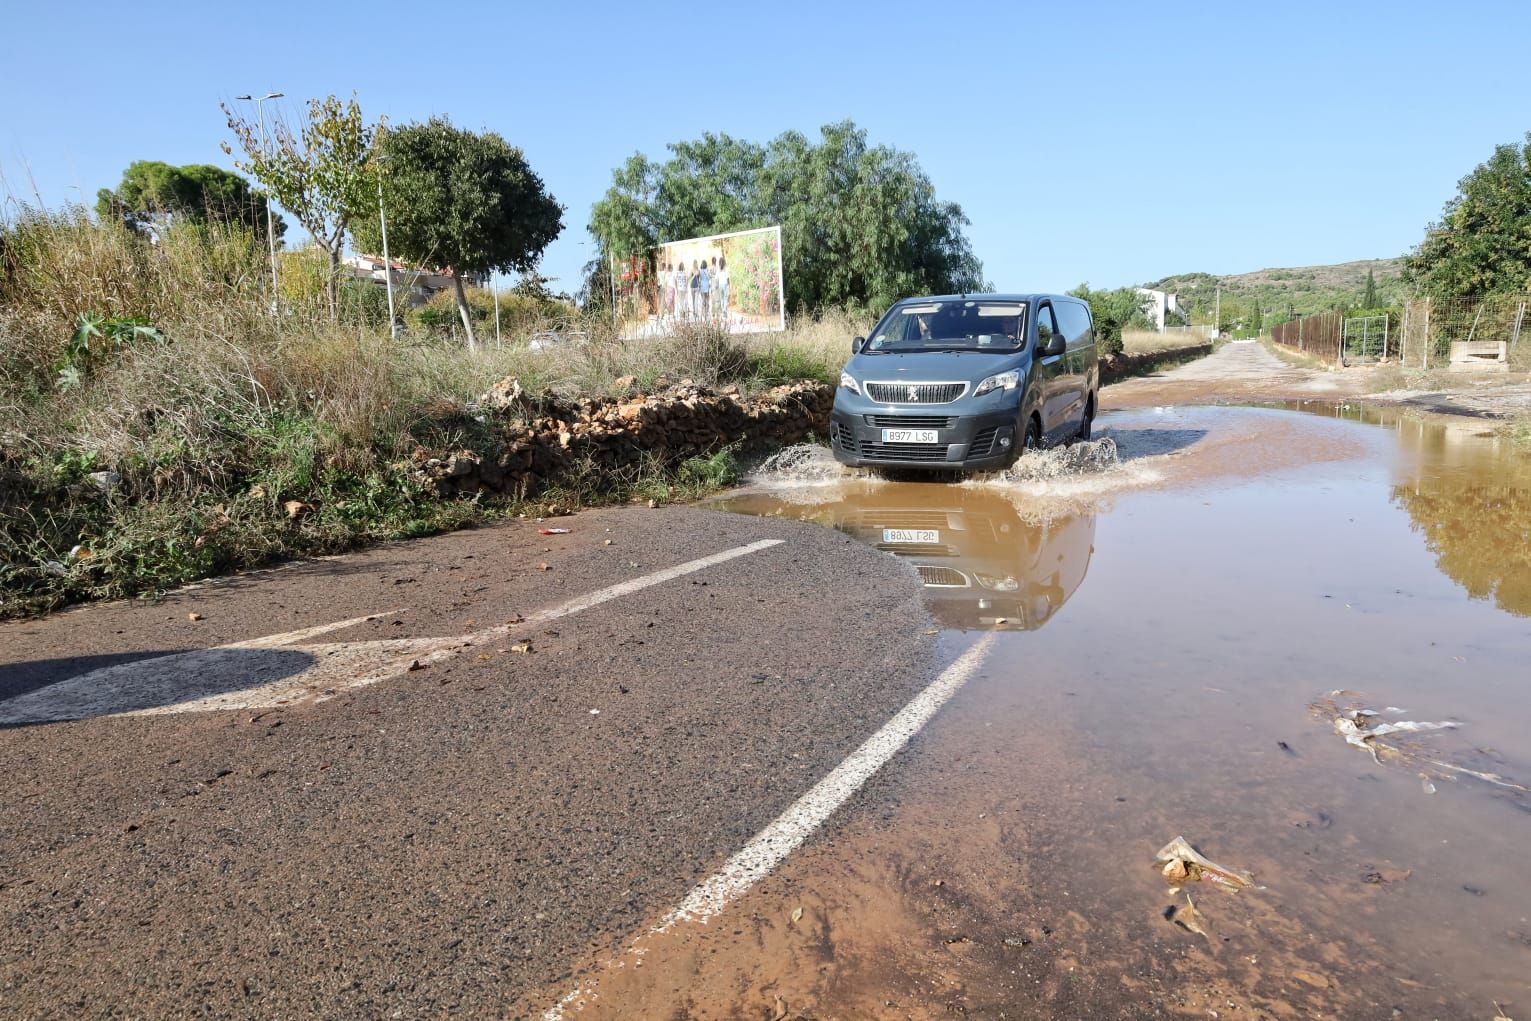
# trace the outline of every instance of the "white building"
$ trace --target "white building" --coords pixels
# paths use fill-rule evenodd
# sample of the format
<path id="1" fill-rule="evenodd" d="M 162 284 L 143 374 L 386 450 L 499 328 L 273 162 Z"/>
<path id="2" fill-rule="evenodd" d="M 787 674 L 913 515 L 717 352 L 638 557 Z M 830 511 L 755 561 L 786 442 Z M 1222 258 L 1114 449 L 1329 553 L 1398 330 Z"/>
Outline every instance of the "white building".
<path id="1" fill-rule="evenodd" d="M 1145 298 L 1146 309 L 1157 331 L 1165 332 L 1167 315 L 1179 312 L 1178 296 L 1174 293 L 1138 287 L 1136 292 Z"/>
<path id="2" fill-rule="evenodd" d="M 392 259 L 391 272 L 394 289 L 400 303 L 415 306 L 423 305 L 436 294 L 453 287 L 452 277 L 443 270 L 410 267 Z M 356 254 L 342 260 L 343 268 L 356 280 L 369 280 L 381 287 L 386 285 L 389 273 L 385 271 L 385 261 L 379 256 Z M 484 286 L 484 279 L 475 274 L 463 274 L 464 286 Z"/>

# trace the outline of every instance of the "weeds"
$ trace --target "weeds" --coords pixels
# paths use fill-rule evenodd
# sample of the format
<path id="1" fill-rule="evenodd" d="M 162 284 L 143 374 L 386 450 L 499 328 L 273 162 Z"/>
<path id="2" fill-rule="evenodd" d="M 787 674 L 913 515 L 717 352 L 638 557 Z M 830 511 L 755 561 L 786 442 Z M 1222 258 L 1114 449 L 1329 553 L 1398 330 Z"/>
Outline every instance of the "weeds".
<path id="1" fill-rule="evenodd" d="M 489 449 L 496 438 L 472 410 L 477 397 L 497 380 L 516 375 L 529 393 L 549 390 L 563 399 L 616 393 L 631 375 L 646 390 L 688 377 L 699 383 L 758 389 L 801 378 L 836 379 L 858 324 L 838 315 L 794 324 L 788 333 L 734 337 L 708 326 L 690 327 L 659 341 L 624 341 L 599 319 L 572 324 L 587 340 L 551 350 L 531 351 L 525 340 L 543 324 L 521 316 L 506 344 L 471 351 L 442 334 L 418 329 L 395 341 L 371 310 L 337 324 L 313 303 L 285 302 L 280 315 L 271 315 L 265 249 L 250 234 L 217 225 L 171 224 L 150 240 L 119 224 L 97 224 L 82 208 L 44 211 L 24 208 L 0 225 L 0 616 L 34 612 L 80 600 L 152 593 L 192 580 L 292 557 L 336 552 L 370 542 L 420 535 L 556 502 L 565 507 L 632 499 L 681 500 L 733 483 L 739 468 L 730 450 L 670 466 L 651 460 L 618 475 L 580 465 L 529 504 L 442 499 L 422 490 L 406 464 L 417 447 Z"/>

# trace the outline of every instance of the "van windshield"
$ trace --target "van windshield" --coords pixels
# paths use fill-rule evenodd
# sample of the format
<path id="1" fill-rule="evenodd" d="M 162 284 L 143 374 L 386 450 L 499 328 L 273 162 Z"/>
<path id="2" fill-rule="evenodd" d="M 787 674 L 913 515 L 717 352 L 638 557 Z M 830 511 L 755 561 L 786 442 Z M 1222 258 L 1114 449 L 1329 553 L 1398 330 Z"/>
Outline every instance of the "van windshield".
<path id="1" fill-rule="evenodd" d="M 879 324 L 863 350 L 875 353 L 939 350 L 975 350 L 1012 351 L 1024 345 L 1026 303 L 959 299 L 946 301 L 918 302 L 895 306 Z"/>

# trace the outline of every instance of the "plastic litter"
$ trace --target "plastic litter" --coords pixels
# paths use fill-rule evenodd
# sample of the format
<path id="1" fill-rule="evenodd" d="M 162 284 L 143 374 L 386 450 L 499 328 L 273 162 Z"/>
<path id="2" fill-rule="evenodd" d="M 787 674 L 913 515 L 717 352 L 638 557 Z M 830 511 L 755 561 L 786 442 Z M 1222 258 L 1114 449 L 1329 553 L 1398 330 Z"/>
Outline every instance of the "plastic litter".
<path id="1" fill-rule="evenodd" d="M 1177 888 L 1187 882 L 1206 880 L 1229 892 L 1234 892 L 1254 884 L 1254 879 L 1250 874 L 1225 867 L 1211 861 L 1195 850 L 1183 836 L 1177 836 L 1157 852 L 1155 863 L 1171 886 Z"/>
<path id="2" fill-rule="evenodd" d="M 538 529 L 540 535 L 554 535 L 571 534 L 572 530 L 568 528 L 545 528 Z"/>
<path id="3" fill-rule="evenodd" d="M 1460 725 L 1450 721 L 1436 722 L 1408 721 L 1372 723 L 1379 716 L 1376 711 L 1364 709 L 1342 710 L 1333 720 L 1334 729 L 1350 744 L 1368 751 L 1379 764 L 1378 746 L 1374 742 L 1378 738 L 1397 733 L 1412 733 L 1433 730 L 1454 729 Z"/>

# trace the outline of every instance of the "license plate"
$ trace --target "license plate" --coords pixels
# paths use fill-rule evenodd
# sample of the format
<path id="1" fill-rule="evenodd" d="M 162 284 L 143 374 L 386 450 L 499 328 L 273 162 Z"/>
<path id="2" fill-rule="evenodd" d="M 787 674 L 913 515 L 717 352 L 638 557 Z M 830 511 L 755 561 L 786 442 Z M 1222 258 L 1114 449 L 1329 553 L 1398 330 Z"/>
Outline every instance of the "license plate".
<path id="1" fill-rule="evenodd" d="M 930 529 L 883 529 L 883 542 L 890 544 L 936 544 L 940 542 L 940 534 L 938 530 Z"/>
<path id="2" fill-rule="evenodd" d="M 882 442 L 887 443 L 907 443 L 934 444 L 938 442 L 938 430 L 932 429 L 883 429 L 882 434 Z"/>

